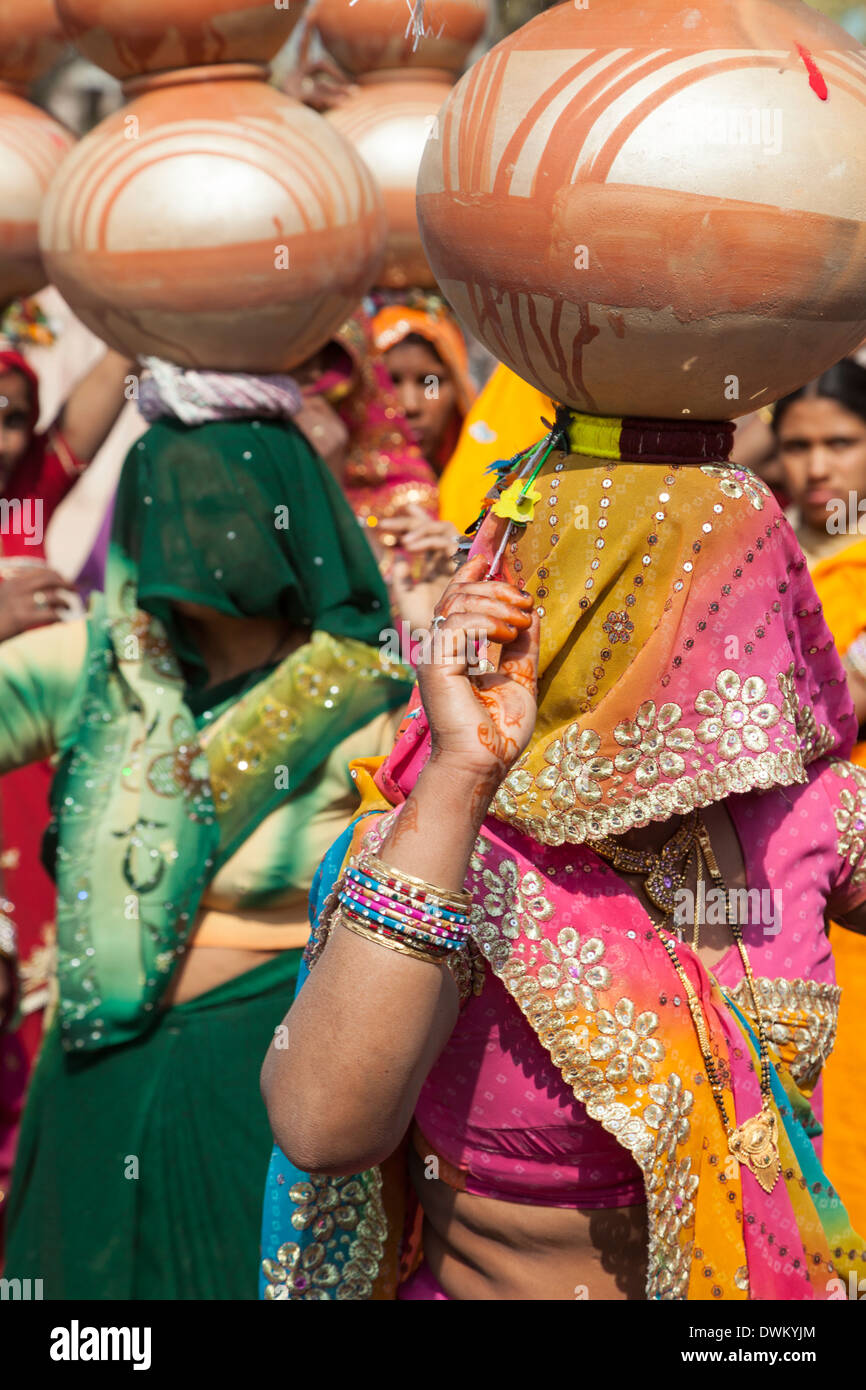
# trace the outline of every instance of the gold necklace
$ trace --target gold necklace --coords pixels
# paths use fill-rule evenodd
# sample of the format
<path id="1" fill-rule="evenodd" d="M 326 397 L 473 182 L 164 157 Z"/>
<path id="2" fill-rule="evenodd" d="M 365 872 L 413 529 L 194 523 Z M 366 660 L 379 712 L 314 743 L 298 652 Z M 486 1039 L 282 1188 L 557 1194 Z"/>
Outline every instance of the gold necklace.
<path id="1" fill-rule="evenodd" d="M 666 919 L 673 919 L 677 902 L 676 893 L 684 887 L 689 859 L 695 847 L 698 821 L 697 812 L 693 812 L 688 822 L 684 822 L 669 840 L 657 850 L 638 850 L 608 837 L 590 841 L 590 847 L 620 872 L 642 877 L 646 894 L 650 901 L 664 913 Z"/>
<path id="2" fill-rule="evenodd" d="M 651 919 L 652 925 L 676 972 L 685 992 L 711 1089 L 726 1133 L 730 1153 L 750 1170 L 765 1191 L 771 1192 L 780 1174 L 777 1119 L 771 1107 L 770 1063 L 765 1029 L 754 977 L 743 939 L 740 925 L 733 917 L 730 894 L 722 878 L 705 825 L 699 817 L 696 833 L 698 846 L 714 884 L 724 891 L 727 923 L 733 935 L 742 961 L 757 1024 L 761 1073 L 760 1082 L 762 1104 L 760 1112 L 735 1128 L 731 1126 L 724 1099 L 724 1090 L 715 1065 L 705 1018 L 697 995 L 678 957 L 673 942 L 663 935 L 661 926 Z"/>

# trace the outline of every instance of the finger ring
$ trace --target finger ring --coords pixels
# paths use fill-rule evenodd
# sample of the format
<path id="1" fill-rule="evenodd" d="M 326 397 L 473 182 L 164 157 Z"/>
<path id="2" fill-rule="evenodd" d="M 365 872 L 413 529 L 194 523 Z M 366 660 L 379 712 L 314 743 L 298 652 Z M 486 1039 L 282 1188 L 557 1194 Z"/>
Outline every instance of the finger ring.
<path id="1" fill-rule="evenodd" d="M 36 608 L 43 609 L 48 606 L 48 601 L 46 593 L 41 590 L 36 590 L 33 595 L 33 603 Z"/>
<path id="2" fill-rule="evenodd" d="M 438 614 L 433 618 L 431 626 L 432 630 L 436 630 L 442 626 L 446 620 L 445 614 Z"/>

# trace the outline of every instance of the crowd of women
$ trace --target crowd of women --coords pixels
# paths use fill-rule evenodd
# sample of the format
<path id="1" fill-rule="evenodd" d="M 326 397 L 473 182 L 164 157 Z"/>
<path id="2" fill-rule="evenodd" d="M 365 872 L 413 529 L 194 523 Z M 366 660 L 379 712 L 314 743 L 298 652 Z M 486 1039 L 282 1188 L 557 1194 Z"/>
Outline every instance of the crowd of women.
<path id="1" fill-rule="evenodd" d="M 859 1104 L 866 981 L 866 522 L 866 370 L 854 356 L 738 426 L 596 419 L 558 406 L 494 361 L 470 374 L 469 345 L 440 293 L 376 290 L 318 353 L 287 377 L 194 371 L 105 351 L 44 428 L 35 360 L 49 373 L 52 331 L 34 302 L 7 312 L 0 369 L 0 1191 L 7 1276 L 43 1279 L 46 1298 L 253 1299 L 359 1298 L 456 1299 L 821 1298 L 852 1269 L 866 1276 L 866 1129 Z M 133 382 L 140 425 L 78 576 L 51 562 L 51 517 L 111 435 Z M 771 921 L 737 915 L 735 892 L 779 895 Z M 422 629 L 431 641 L 393 649 L 388 634 Z M 726 905 L 715 917 L 704 906 L 713 887 Z"/>

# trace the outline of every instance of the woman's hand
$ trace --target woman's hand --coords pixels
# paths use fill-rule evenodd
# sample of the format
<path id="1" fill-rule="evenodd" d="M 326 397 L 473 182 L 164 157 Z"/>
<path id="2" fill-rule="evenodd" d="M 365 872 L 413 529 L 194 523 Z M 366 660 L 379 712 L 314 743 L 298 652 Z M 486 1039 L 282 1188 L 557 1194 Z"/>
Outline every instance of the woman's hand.
<path id="1" fill-rule="evenodd" d="M 442 620 L 432 631 L 418 668 L 419 686 L 431 733 L 433 756 L 495 787 L 527 746 L 535 726 L 540 619 L 532 611 L 532 598 L 511 584 L 483 580 L 487 562 L 479 555 L 466 563 L 437 605 L 437 614 Z M 503 644 L 503 651 L 498 672 L 476 675 L 487 641 Z"/>
<path id="2" fill-rule="evenodd" d="M 30 629 L 51 624 L 63 616 L 72 607 L 67 596 L 73 592 L 61 575 L 46 566 L 38 566 L 0 581 L 0 642 Z"/>
<path id="3" fill-rule="evenodd" d="M 424 553 L 440 564 L 451 559 L 456 551 L 460 536 L 453 523 L 430 516 L 422 506 L 414 505 L 407 508 L 406 513 L 382 520 L 380 529 L 397 537 L 400 548 L 410 553 Z"/>
<path id="4" fill-rule="evenodd" d="M 459 535 L 452 523 L 430 517 L 422 507 L 412 505 L 405 514 L 382 520 L 378 528 L 367 534 L 378 556 L 393 554 L 394 558 L 380 563 L 395 614 L 414 628 L 428 628 L 437 604 L 454 572 L 454 561 Z M 411 562 L 406 558 L 410 554 L 422 555 L 422 562 Z M 390 549 L 394 546 L 399 547 L 399 554 Z"/>

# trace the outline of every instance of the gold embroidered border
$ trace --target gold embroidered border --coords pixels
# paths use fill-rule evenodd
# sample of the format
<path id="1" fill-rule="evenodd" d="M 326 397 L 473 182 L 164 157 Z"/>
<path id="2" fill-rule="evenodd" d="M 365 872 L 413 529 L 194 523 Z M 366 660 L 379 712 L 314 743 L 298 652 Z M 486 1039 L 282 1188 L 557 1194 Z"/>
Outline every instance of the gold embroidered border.
<path id="1" fill-rule="evenodd" d="M 632 1154 L 644 1177 L 649 1227 L 647 1298 L 669 1300 L 686 1298 L 694 1245 L 694 1200 L 698 1184 L 689 1155 L 679 1152 L 689 1136 L 694 1097 L 675 1071 L 656 1080 L 655 1063 L 651 1064 L 647 1088 L 648 1099 L 639 1114 L 615 1098 L 615 1089 L 592 1059 L 600 1040 L 579 1019 L 568 1022 L 564 1013 L 543 991 L 541 981 L 527 974 L 527 964 L 516 955 L 520 946 L 532 952 L 551 943 L 544 940 L 538 924 L 551 918 L 554 910 L 539 891 L 543 880 L 532 870 L 520 879 L 516 862 L 503 855 L 494 872 L 486 868 L 484 857 L 492 846 L 482 836 L 477 840 L 467 883 L 473 890 L 472 920 L 475 938 L 491 967 L 517 1003 L 544 1048 L 587 1113 Z M 604 944 L 591 936 L 580 950 L 590 968 L 580 971 L 579 999 L 590 1019 L 599 1009 L 595 988 L 610 989 L 610 972 L 603 964 Z M 559 934 L 571 933 L 570 945 L 577 952 L 582 937 L 571 927 Z M 649 1041 L 654 1030 L 648 1023 L 644 1034 Z M 618 1001 L 613 1014 L 632 1001 Z M 621 1017 L 628 1027 L 631 1022 L 626 1011 Z M 544 988 L 556 987 L 552 975 Z M 492 892 L 495 898 L 492 911 L 488 908 Z M 541 965 L 539 976 L 549 967 Z"/>
<path id="2" fill-rule="evenodd" d="M 565 843 L 578 844 L 607 835 L 619 835 L 632 828 L 705 807 L 732 794 L 805 783 L 807 777 L 802 759 L 790 750 L 777 753 L 764 752 L 755 758 L 740 758 L 729 764 L 704 771 L 637 794 L 632 799 L 581 811 L 556 811 L 541 800 L 527 806 L 525 794 L 512 779 L 524 771 L 518 763 L 498 789 L 491 805 L 491 812 L 498 820 L 513 826 L 539 843 L 555 847 Z M 525 799 L 519 803 L 511 793 L 510 782 L 517 796 Z"/>
<path id="3" fill-rule="evenodd" d="M 813 980 L 758 977 L 756 981 L 762 1014 L 769 1028 L 770 1039 L 789 1071 L 796 1085 L 807 1094 L 812 1091 L 834 1046 L 842 991 L 839 986 Z M 754 1013 L 748 983 L 744 978 L 732 989 L 726 991 L 745 1015 L 754 1021 Z"/>

